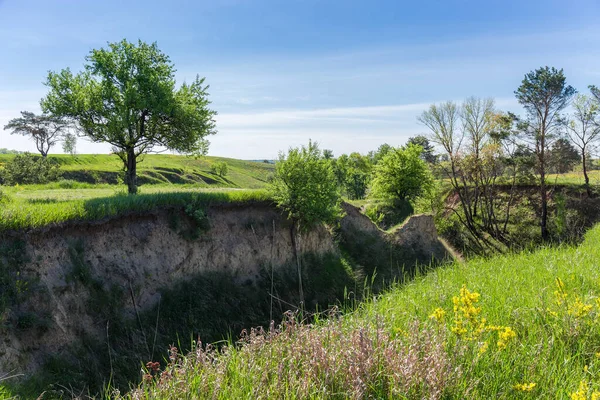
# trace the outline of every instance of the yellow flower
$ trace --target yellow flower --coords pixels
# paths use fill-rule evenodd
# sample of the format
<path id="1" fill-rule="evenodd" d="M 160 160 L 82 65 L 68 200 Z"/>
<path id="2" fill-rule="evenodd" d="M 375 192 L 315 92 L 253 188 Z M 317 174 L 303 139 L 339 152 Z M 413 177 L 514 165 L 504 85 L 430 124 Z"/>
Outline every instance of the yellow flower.
<path id="1" fill-rule="evenodd" d="M 516 384 L 514 387 L 514 389 L 519 390 L 517 391 L 529 392 L 533 390 L 536 385 L 536 383 L 532 383 L 526 383 Z"/>
<path id="2" fill-rule="evenodd" d="M 481 345 L 479 349 L 479 353 L 480 355 L 484 354 L 487 350 L 489 346 L 488 342 L 486 341 Z"/>
<path id="3" fill-rule="evenodd" d="M 497 346 L 499 350 L 505 349 L 507 345 L 510 340 L 516 337 L 516 332 L 509 327 L 504 327 L 503 331 L 499 333 L 499 339 L 497 343 Z"/>
<path id="4" fill-rule="evenodd" d="M 580 318 L 588 315 L 592 309 L 593 307 L 592 305 L 586 304 L 582 302 L 580 298 L 576 296 L 574 302 L 570 306 L 568 312 L 571 315 L 575 316 L 576 318 Z"/>
<path id="5" fill-rule="evenodd" d="M 600 392 L 598 391 L 594 391 L 591 396 L 591 400 L 600 400 Z"/>
<path id="6" fill-rule="evenodd" d="M 556 299 L 556 301 L 557 305 L 561 305 L 565 302 L 568 295 L 565 290 L 565 288 L 564 284 L 560 278 L 556 278 L 555 281 L 558 289 L 554 292 Z"/>
<path id="7" fill-rule="evenodd" d="M 588 385 L 586 381 L 581 381 L 579 385 L 579 387 L 577 391 L 570 394 L 570 399 L 573 400 L 587 400 Z"/>
<path id="8" fill-rule="evenodd" d="M 442 322 L 446 313 L 446 311 L 441 308 L 437 307 L 429 317 L 431 319 L 433 319 L 437 321 L 438 322 Z"/>
<path id="9" fill-rule="evenodd" d="M 549 307 L 548 309 L 547 307 L 546 312 L 553 317 L 557 318 L 558 317 L 558 313 L 554 311 L 552 311 Z"/>

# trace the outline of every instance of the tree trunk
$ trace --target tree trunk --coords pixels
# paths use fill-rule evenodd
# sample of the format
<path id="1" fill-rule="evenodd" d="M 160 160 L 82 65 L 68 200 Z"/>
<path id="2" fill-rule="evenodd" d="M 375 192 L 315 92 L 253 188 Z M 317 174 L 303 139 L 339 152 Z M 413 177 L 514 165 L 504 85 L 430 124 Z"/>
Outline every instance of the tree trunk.
<path id="1" fill-rule="evenodd" d="M 547 195 L 545 179 L 545 171 L 542 163 L 541 174 L 540 188 L 541 200 L 541 224 L 540 222 L 541 230 L 541 235 L 543 240 L 548 240 L 547 219 L 547 213 L 548 215 L 547 206 L 547 201 L 548 203 Z"/>
<path id="2" fill-rule="evenodd" d="M 585 181 L 585 186 L 588 197 L 592 197 L 592 195 L 589 183 L 589 178 L 587 172 L 587 167 L 586 165 L 587 161 L 585 147 L 582 152 L 583 169 L 583 173 Z"/>
<path id="3" fill-rule="evenodd" d="M 137 162 L 136 158 L 135 149 L 131 148 L 132 149 L 127 149 L 127 153 L 126 168 L 127 166 L 126 175 L 126 179 L 128 187 L 128 194 L 137 194 Z"/>
<path id="4" fill-rule="evenodd" d="M 298 246 L 299 238 L 299 233 L 298 235 L 299 227 L 298 228 L 299 222 L 294 220 L 290 229 L 293 251 L 296 260 L 297 266 L 298 279 L 300 303 L 301 310 L 305 309 L 304 308 L 304 298 L 302 280 L 302 275 L 301 264 Z"/>

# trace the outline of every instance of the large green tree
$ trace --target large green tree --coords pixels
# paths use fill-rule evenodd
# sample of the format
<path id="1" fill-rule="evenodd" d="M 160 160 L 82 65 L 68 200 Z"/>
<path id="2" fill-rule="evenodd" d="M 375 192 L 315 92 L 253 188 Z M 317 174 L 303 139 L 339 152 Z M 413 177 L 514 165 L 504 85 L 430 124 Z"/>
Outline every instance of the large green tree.
<path id="1" fill-rule="evenodd" d="M 148 44 L 140 41 L 136 44 L 124 40 L 117 43 L 110 43 L 107 48 L 92 50 L 87 57 L 84 71 L 74 75 L 68 68 L 58 72 L 49 72 L 46 84 L 49 88 L 49 93 L 41 102 L 43 110 L 57 116 L 73 120 L 82 133 L 93 141 L 111 143 L 114 152 L 123 160 L 129 194 L 137 193 L 137 162 L 140 155 L 151 151 L 157 146 L 185 153 L 205 154 L 208 144 L 205 136 L 216 133 L 214 118 L 216 112 L 209 109 L 208 86 L 204 84 L 204 78 L 197 77 L 193 82 L 176 87 L 175 69 L 168 56 L 159 50 L 156 43 Z"/>
<path id="2" fill-rule="evenodd" d="M 562 121 L 560 113 L 566 108 L 576 91 L 572 86 L 566 84 L 566 78 L 562 69 L 558 70 L 555 68 L 543 67 L 526 74 L 520 86 L 515 92 L 516 97 L 527 113 L 527 119 L 522 121 L 521 128 L 524 139 L 529 142 L 537 157 L 537 169 L 540 183 L 541 211 L 540 226 L 542 239 L 547 239 L 549 235 L 547 227 L 548 205 L 548 199 L 546 185 L 546 177 L 548 158 L 548 150 L 552 143 L 557 137 Z"/>

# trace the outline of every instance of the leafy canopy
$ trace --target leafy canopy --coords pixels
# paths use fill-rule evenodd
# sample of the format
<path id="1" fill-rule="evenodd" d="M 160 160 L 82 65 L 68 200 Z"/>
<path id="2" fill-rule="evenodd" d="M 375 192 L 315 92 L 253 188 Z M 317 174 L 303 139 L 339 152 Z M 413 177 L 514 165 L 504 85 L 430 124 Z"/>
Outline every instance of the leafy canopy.
<path id="1" fill-rule="evenodd" d="M 197 78 L 190 84 L 183 83 L 178 89 L 174 77 L 175 69 L 168 56 L 161 52 L 155 43 L 149 44 L 139 41 L 137 45 L 124 40 L 117 43 L 110 43 L 107 48 L 94 50 L 87 56 L 84 71 L 74 75 L 68 68 L 58 72 L 49 72 L 46 84 L 50 90 L 41 103 L 43 110 L 56 116 L 68 118 L 74 121 L 81 132 L 95 142 L 112 143 L 114 152 L 122 159 L 128 172 L 130 192 L 135 192 L 135 182 L 136 158 L 158 146 L 184 153 L 204 154 L 209 146 L 205 136 L 215 133 L 214 111 L 210 110 L 207 89 L 203 79 Z"/>
<path id="2" fill-rule="evenodd" d="M 341 200 L 331 162 L 323 157 L 317 143 L 309 142 L 308 146 L 303 146 L 299 148 L 290 148 L 287 155 L 280 153 L 276 168 L 275 176 L 270 187 L 270 192 L 277 205 L 288 213 L 288 218 L 300 222 L 300 226 L 306 229 L 319 222 L 333 223 L 341 217 L 342 212 L 340 204 Z"/>
<path id="3" fill-rule="evenodd" d="M 4 164 L 4 168 L 0 170 L 1 174 L 0 176 L 2 182 L 7 185 L 28 184 L 42 184 L 57 180 L 60 174 L 59 166 L 55 161 L 47 158 L 33 155 L 28 153 L 18 154 L 8 162 Z"/>
<path id="4" fill-rule="evenodd" d="M 402 200 L 412 200 L 427 193 L 433 186 L 433 177 L 426 163 L 421 157 L 423 150 L 421 146 L 409 144 L 403 148 L 395 148 L 389 151 L 374 167 L 373 178 L 370 193 L 370 197 Z"/>

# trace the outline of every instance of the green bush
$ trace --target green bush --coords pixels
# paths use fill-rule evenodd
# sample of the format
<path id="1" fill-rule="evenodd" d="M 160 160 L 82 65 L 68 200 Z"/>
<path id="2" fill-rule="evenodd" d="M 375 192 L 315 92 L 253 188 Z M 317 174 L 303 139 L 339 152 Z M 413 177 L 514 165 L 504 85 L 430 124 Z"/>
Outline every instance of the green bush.
<path id="1" fill-rule="evenodd" d="M 433 178 L 428 166 L 421 158 L 421 154 L 423 150 L 420 146 L 409 144 L 407 147 L 390 150 L 379 162 L 374 169 L 374 175 L 370 190 L 370 197 L 377 198 L 404 200 L 413 200 L 424 195 L 432 189 L 433 185 Z"/>
<path id="2" fill-rule="evenodd" d="M 2 173 L 2 180 L 6 185 L 27 184 L 42 184 L 57 180 L 59 176 L 59 167 L 57 163 L 47 158 L 33 155 L 29 153 L 17 155 L 11 160 L 5 164 Z"/>
<path id="3" fill-rule="evenodd" d="M 211 172 L 221 177 L 225 177 L 227 175 L 228 171 L 228 165 L 226 162 L 222 161 L 223 162 L 218 162 L 214 163 L 211 167 Z"/>

